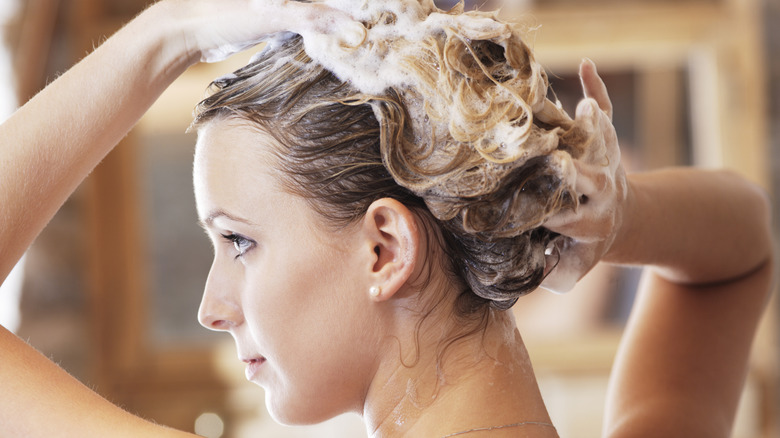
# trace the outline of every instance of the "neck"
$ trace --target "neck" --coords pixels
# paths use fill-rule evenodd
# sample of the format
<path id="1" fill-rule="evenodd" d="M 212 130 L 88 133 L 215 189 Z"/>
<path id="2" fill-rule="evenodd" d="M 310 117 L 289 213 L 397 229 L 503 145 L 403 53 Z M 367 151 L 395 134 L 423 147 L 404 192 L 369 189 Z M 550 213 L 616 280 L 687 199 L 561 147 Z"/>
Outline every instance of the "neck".
<path id="1" fill-rule="evenodd" d="M 510 312 L 491 312 L 486 329 L 450 344 L 439 358 L 443 337 L 435 335 L 436 331 L 445 332 L 436 321 L 420 327 L 419 351 L 414 347 L 415 337 L 396 338 L 394 353 L 388 356 L 377 372 L 366 397 L 363 415 L 371 438 L 410 437 L 442 437 L 460 432 L 491 428 L 516 436 L 515 428 L 497 429 L 502 426 L 524 423 L 521 427 L 539 429 L 539 436 L 557 436 L 554 429 L 542 424 L 551 422 L 542 401 L 528 355 Z"/>

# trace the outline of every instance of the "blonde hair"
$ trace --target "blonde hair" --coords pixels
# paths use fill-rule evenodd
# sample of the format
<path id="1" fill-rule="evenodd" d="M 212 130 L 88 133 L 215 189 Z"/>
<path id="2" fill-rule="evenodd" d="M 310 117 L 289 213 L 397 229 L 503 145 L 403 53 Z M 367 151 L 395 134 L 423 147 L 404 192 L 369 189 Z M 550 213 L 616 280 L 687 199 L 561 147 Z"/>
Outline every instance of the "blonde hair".
<path id="1" fill-rule="evenodd" d="M 510 307 L 518 297 L 537 288 L 545 275 L 545 251 L 558 236 L 542 227 L 546 219 L 563 208 L 576 208 L 578 201 L 572 188 L 571 160 L 580 154 L 588 135 L 577 128 L 565 112 L 546 98 L 548 79 L 515 28 L 490 18 L 494 24 L 481 29 L 448 27 L 422 41 L 403 62 L 407 71 L 420 79 L 416 87 L 392 87 L 379 94 L 364 94 L 309 58 L 299 37 L 291 38 L 262 53 L 255 62 L 229 76 L 212 82 L 212 94 L 197 106 L 196 125 L 218 117 L 237 117 L 254 123 L 277 139 L 282 149 L 274 152 L 289 190 L 308 199 L 313 208 L 336 226 L 344 226 L 361 217 L 374 199 L 394 197 L 438 225 L 453 275 L 464 285 L 458 307 L 467 315 L 489 303 L 502 310 Z M 488 14 L 455 10 L 448 14 L 485 19 Z"/>

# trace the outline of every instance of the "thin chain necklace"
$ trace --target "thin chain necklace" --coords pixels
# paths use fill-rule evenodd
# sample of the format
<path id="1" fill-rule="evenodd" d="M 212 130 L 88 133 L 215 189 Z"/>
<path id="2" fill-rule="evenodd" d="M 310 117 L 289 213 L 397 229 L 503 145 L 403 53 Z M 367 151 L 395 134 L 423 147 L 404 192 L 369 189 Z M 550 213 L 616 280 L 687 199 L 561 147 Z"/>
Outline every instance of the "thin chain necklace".
<path id="1" fill-rule="evenodd" d="M 550 423 L 544 422 L 530 421 L 521 422 L 498 426 L 493 426 L 477 428 L 472 429 L 453 433 L 444 436 L 441 438 L 446 438 L 470 433 L 480 431 L 492 431 L 492 430 L 530 425 L 534 425 L 538 426 L 549 427 L 555 429 L 554 425 Z"/>

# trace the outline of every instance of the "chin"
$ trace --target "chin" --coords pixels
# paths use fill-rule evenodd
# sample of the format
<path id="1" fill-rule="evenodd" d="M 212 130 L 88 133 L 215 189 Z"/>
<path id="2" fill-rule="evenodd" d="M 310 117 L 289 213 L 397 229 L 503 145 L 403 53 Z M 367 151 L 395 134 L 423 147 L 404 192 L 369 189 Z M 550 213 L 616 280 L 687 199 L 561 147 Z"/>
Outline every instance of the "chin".
<path id="1" fill-rule="evenodd" d="M 290 395 L 283 397 L 274 394 L 270 391 L 266 390 L 265 395 L 265 400 L 266 408 L 273 420 L 280 424 L 292 426 L 310 425 L 320 423 L 330 419 L 340 414 L 339 412 L 329 409 L 327 397 L 290 397 Z"/>

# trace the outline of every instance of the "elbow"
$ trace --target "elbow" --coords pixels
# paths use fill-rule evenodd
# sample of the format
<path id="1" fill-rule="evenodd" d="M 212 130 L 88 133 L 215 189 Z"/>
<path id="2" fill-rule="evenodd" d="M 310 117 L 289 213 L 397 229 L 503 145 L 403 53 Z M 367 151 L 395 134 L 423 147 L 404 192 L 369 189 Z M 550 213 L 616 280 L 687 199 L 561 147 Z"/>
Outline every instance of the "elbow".
<path id="1" fill-rule="evenodd" d="M 746 232 L 745 244 L 750 246 L 752 255 L 750 258 L 753 262 L 752 267 L 745 275 L 749 277 L 757 277 L 758 285 L 754 289 L 757 300 L 767 303 L 778 271 L 775 264 L 777 259 L 775 255 L 776 246 L 772 223 L 773 219 L 772 214 L 773 209 L 771 199 L 767 191 L 758 185 L 748 181 L 742 180 L 746 188 L 744 202 L 741 206 L 743 216 L 748 223 L 741 228 Z"/>
<path id="2" fill-rule="evenodd" d="M 775 248 L 772 226 L 772 204 L 768 192 L 763 188 L 730 171 L 723 171 L 724 177 L 731 179 L 730 184 L 734 187 L 739 188 L 739 195 L 732 207 L 738 215 L 738 220 L 735 226 L 742 235 L 743 254 L 749 254 L 746 261 L 750 260 L 751 270 L 756 270 L 772 261 Z"/>
<path id="3" fill-rule="evenodd" d="M 774 259 L 775 241 L 772 226 L 772 205 L 769 194 L 762 188 L 756 185 L 751 184 L 752 188 L 751 192 L 751 216 L 754 221 L 754 229 L 756 234 L 755 239 L 757 239 L 756 250 L 761 259 L 759 266 L 769 263 Z"/>

